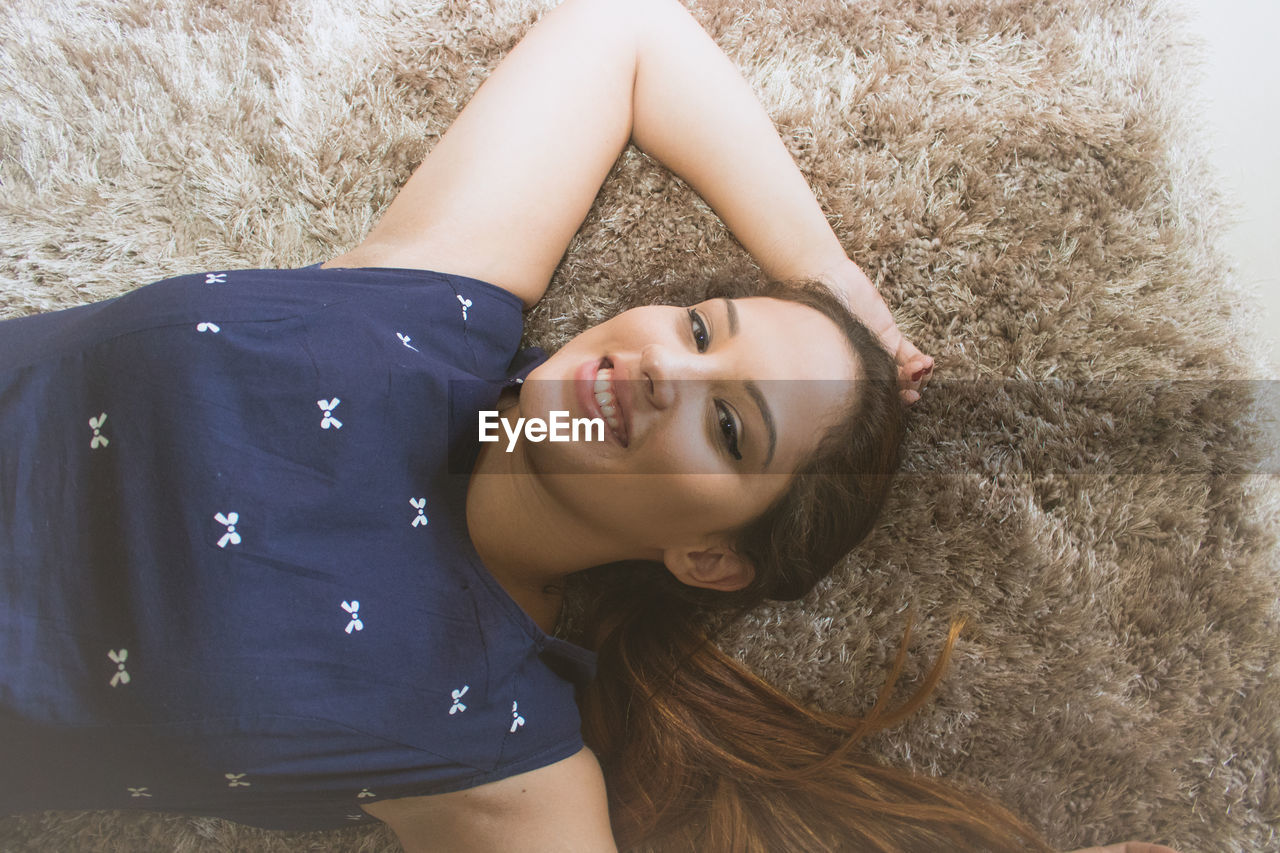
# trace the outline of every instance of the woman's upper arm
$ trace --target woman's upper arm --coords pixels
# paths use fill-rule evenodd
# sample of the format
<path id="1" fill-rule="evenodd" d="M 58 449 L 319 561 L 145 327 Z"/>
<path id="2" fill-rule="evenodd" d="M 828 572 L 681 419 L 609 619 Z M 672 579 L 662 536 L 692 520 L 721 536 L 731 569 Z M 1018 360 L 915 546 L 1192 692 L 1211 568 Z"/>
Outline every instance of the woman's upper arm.
<path id="1" fill-rule="evenodd" d="M 396 266 L 432 269 L 481 279 L 516 293 L 528 308 L 542 296 L 558 263 L 589 210 L 603 182 L 630 138 L 636 46 L 628 3 L 571 0 L 547 13 L 495 69 L 401 190 L 363 244 L 328 264 L 335 266 Z"/>
<path id="2" fill-rule="evenodd" d="M 596 853 L 616 851 L 611 831 L 603 776 L 594 754 L 585 748 L 574 755 L 555 764 L 467 790 L 447 794 L 382 801 L 365 807 L 367 812 L 391 825 L 407 853 L 510 851 L 514 853 Z"/>

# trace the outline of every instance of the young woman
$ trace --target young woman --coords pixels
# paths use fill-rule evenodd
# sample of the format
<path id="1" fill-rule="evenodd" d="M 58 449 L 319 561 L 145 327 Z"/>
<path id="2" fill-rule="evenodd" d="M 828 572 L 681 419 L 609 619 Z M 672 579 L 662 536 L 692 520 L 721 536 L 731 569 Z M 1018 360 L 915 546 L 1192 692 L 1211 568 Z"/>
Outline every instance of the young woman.
<path id="1" fill-rule="evenodd" d="M 1046 849 L 1030 829 L 996 805 L 938 782 L 875 766 L 854 751 L 860 738 L 909 714 L 940 676 L 941 664 L 906 707 L 886 711 L 893 676 L 872 713 L 860 722 L 803 709 L 717 653 L 702 631 L 704 610 L 800 597 L 869 531 L 897 462 L 903 404 L 917 401 L 933 363 L 902 336 L 865 275 L 850 261 L 754 96 L 726 58 L 675 0 L 570 0 L 545 16 L 494 72 L 359 247 L 314 268 L 206 272 L 155 284 L 109 302 L 10 322 L 0 328 L 1 554 L 4 576 L 1 784 L 8 809 L 138 807 L 216 815 L 272 828 L 327 828 L 377 818 L 390 824 L 408 850 L 608 850 L 638 843 L 697 850 Z M 636 308 L 583 333 L 553 355 L 518 350 L 521 308 L 536 304 L 610 168 L 628 142 L 666 164 L 706 198 L 771 279 L 812 284 L 735 285 L 696 305 Z M 508 429 L 559 410 L 607 422 L 603 442 L 478 442 L 476 414 L 491 409 Z M 565 578 L 590 568 L 601 582 L 586 635 L 600 655 L 554 637 Z"/>

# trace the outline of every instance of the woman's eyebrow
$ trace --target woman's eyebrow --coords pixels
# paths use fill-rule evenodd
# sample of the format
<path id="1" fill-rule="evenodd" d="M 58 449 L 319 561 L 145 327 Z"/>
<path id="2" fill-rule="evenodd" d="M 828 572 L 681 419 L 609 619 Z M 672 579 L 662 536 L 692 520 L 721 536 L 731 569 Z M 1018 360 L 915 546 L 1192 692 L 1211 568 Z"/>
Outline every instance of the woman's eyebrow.
<path id="1" fill-rule="evenodd" d="M 759 386 L 752 380 L 745 380 L 746 389 L 758 408 L 769 438 L 768 449 L 764 463 L 761 470 L 766 471 L 773 458 L 777 441 L 776 431 L 771 411 Z"/>
<path id="2" fill-rule="evenodd" d="M 775 423 L 770 409 L 763 393 L 755 381 L 749 379 L 744 382 L 747 391 L 756 405 L 768 436 L 768 447 L 766 457 L 762 468 L 762 472 L 768 469 L 775 453 L 777 438 Z M 725 298 L 721 298 L 727 314 L 729 329 L 727 337 L 731 338 L 737 335 L 739 328 L 737 309 L 732 300 Z"/>
<path id="3" fill-rule="evenodd" d="M 729 325 L 729 338 L 736 335 L 739 327 L 737 309 L 732 300 L 722 297 L 721 299 L 724 303 L 728 317 Z"/>

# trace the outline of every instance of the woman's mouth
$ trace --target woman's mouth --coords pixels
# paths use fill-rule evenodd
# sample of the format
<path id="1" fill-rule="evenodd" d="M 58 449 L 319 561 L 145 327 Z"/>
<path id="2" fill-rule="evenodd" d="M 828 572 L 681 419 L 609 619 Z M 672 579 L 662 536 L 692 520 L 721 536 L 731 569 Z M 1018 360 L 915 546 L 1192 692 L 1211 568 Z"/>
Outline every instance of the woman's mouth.
<path id="1" fill-rule="evenodd" d="M 613 367 L 609 359 L 604 358 L 592 369 L 585 366 L 579 377 L 590 382 L 589 393 L 584 396 L 594 405 L 592 414 L 601 418 L 621 446 L 626 447 L 628 443 L 628 433 L 625 415 L 621 407 L 618 393 L 613 381 Z"/>

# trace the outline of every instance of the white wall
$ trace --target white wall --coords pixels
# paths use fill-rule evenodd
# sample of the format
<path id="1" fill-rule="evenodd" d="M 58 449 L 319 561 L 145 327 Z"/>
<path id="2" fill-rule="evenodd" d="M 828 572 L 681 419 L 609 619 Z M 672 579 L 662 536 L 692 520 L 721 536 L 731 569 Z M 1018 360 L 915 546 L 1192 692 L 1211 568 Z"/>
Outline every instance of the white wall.
<path id="1" fill-rule="evenodd" d="M 1225 248 L 1235 259 L 1238 279 L 1256 293 L 1265 310 L 1263 315 L 1271 345 L 1271 365 L 1261 374 L 1280 379 L 1280 0 L 1182 0 L 1190 14 L 1194 34 L 1205 41 L 1206 61 L 1201 97 L 1214 157 L 1227 197 L 1239 203 L 1238 216 L 1229 229 Z"/>

